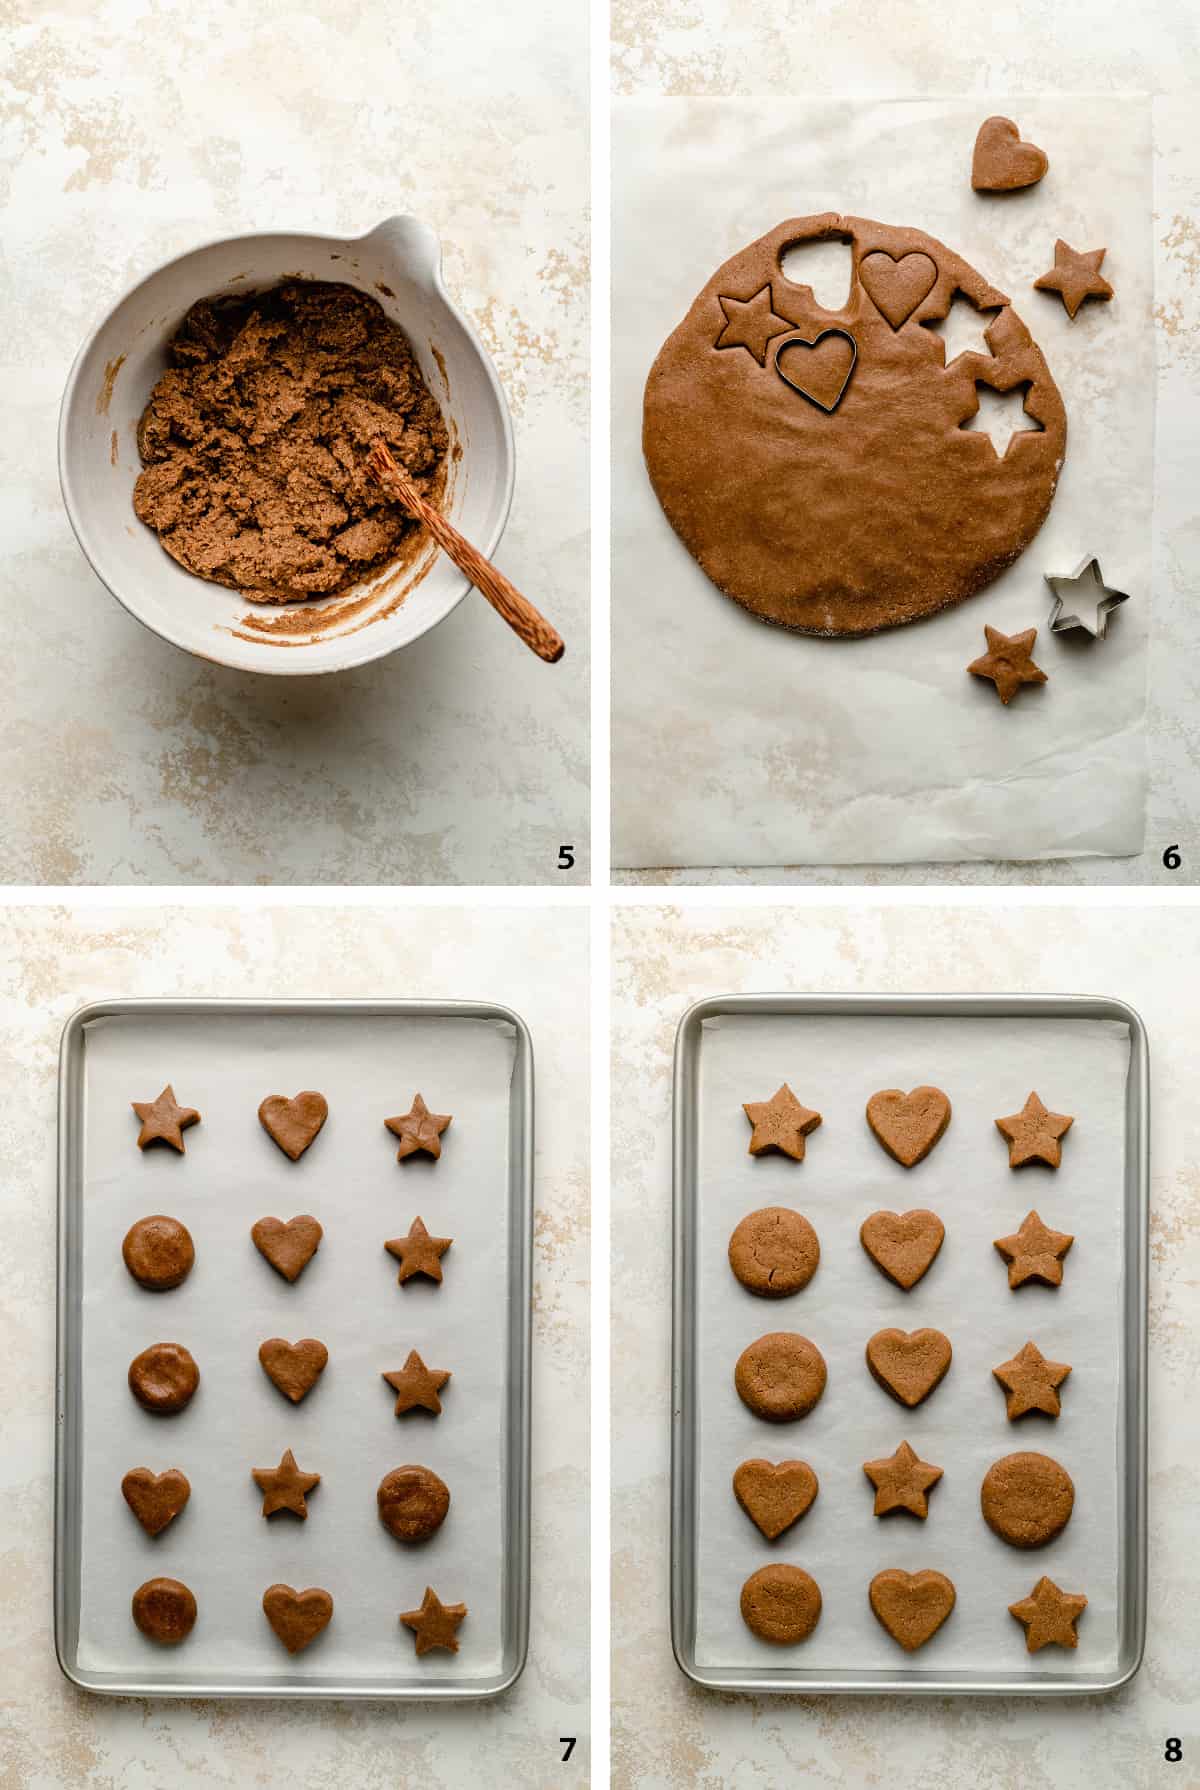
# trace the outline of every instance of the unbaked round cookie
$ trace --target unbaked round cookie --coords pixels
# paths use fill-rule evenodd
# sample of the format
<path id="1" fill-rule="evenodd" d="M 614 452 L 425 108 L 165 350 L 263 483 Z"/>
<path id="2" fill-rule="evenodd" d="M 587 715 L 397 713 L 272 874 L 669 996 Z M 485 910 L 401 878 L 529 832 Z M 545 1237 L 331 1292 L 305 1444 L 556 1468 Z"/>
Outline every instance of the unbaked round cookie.
<path id="1" fill-rule="evenodd" d="M 437 1474 L 422 1465 L 405 1465 L 389 1472 L 378 1486 L 377 1499 L 380 1519 L 394 1537 L 407 1542 L 423 1540 L 436 1531 L 445 1519 L 450 1503 L 450 1490 Z"/>
<path id="2" fill-rule="evenodd" d="M 747 1347 L 738 1359 L 735 1371 L 735 1385 L 740 1398 L 753 1413 L 770 1421 L 783 1422 L 803 1417 L 817 1404 L 825 1388 L 827 1374 L 825 1361 L 820 1352 L 810 1340 L 796 1333 L 767 1333 Z"/>
<path id="3" fill-rule="evenodd" d="M 146 1411 L 163 1414 L 177 1413 L 189 1403 L 199 1384 L 199 1371 L 195 1360 L 186 1348 L 176 1343 L 165 1342 L 152 1345 L 133 1359 L 128 1370 L 128 1382 L 134 1396 Z"/>
<path id="4" fill-rule="evenodd" d="M 193 1628 L 197 1614 L 196 1600 L 190 1589 L 180 1581 L 166 1577 L 156 1577 L 144 1583 L 134 1592 L 131 1603 L 132 1617 L 139 1630 L 151 1640 L 164 1645 L 175 1645 L 185 1640 Z"/>
<path id="5" fill-rule="evenodd" d="M 1052 1458 L 1036 1452 L 1017 1452 L 999 1459 L 988 1469 L 981 1486 L 981 1507 L 984 1518 L 995 1533 L 1012 1546 L 1027 1549 L 1043 1546 L 1062 1532 L 1072 1515 L 1075 1493 L 1074 1484 L 1064 1468 Z"/>
<path id="6" fill-rule="evenodd" d="M 176 1219 L 163 1215 L 152 1215 L 137 1221 L 126 1234 L 122 1246 L 122 1254 L 129 1273 L 144 1288 L 157 1291 L 173 1289 L 182 1283 L 192 1268 L 195 1257 L 193 1241 L 186 1227 Z"/>
<path id="7" fill-rule="evenodd" d="M 820 1249 L 817 1234 L 807 1219 L 791 1208 L 767 1207 L 748 1214 L 734 1229 L 728 1247 L 729 1262 L 735 1277 L 750 1291 L 763 1297 L 783 1297 L 801 1290 L 811 1279 L 819 1263 Z"/>
<path id="8" fill-rule="evenodd" d="M 804 1570 L 786 1563 L 771 1563 L 757 1570 L 743 1584 L 740 1601 L 741 1614 L 747 1626 L 760 1638 L 776 1644 L 792 1644 L 805 1640 L 814 1630 L 821 1615 L 822 1601 L 820 1590 L 815 1580 Z"/>
<path id="9" fill-rule="evenodd" d="M 1006 298 L 947 246 L 923 232 L 830 213 L 787 221 L 735 255 L 713 275 L 659 352 L 646 383 L 642 445 L 650 478 L 668 520 L 715 585 L 761 618 L 806 633 L 830 636 L 862 635 L 929 615 L 977 592 L 1017 559 L 1042 524 L 1052 501 L 1065 451 L 1067 415 L 1042 354 Z M 843 240 L 850 245 L 849 294 L 842 308 L 829 310 L 781 271 L 785 252 L 799 243 Z M 979 410 L 978 386 L 1024 394 L 1024 425 L 999 458 L 987 432 L 963 427 Z M 945 318 L 958 291 L 980 312 L 981 347 L 945 363 L 944 342 L 930 324 Z"/>

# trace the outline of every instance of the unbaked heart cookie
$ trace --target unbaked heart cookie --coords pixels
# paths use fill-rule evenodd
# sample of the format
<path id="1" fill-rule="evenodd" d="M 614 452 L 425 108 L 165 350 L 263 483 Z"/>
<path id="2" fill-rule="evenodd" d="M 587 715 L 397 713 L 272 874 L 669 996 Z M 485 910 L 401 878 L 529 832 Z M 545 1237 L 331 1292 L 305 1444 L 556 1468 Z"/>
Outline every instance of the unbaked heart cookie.
<path id="1" fill-rule="evenodd" d="M 921 1085 L 907 1093 L 896 1088 L 877 1092 L 867 1101 L 866 1114 L 869 1127 L 887 1153 L 903 1166 L 911 1168 L 925 1158 L 944 1134 L 951 1120 L 951 1106 L 948 1098 L 939 1088 Z"/>
<path id="2" fill-rule="evenodd" d="M 876 1212 L 866 1219 L 860 1229 L 860 1240 L 864 1249 L 883 1273 L 897 1285 L 907 1291 L 923 1277 L 940 1251 L 945 1233 L 942 1221 L 930 1210 L 916 1209 L 902 1214 L 885 1211 Z"/>
<path id="3" fill-rule="evenodd" d="M 920 231 L 832 213 L 786 221 L 730 258 L 713 275 L 658 353 L 644 390 L 643 449 L 650 480 L 669 522 L 710 579 L 729 596 L 767 621 L 823 637 L 862 635 L 928 615 L 978 592 L 1018 558 L 1043 523 L 1054 495 L 1066 445 L 1066 410 L 1041 353 L 1007 299 L 949 247 Z M 850 244 L 851 286 L 845 305 L 831 310 L 782 272 L 782 258 L 793 246 L 829 240 Z M 979 411 L 978 386 L 1024 394 L 1025 424 L 999 457 L 987 432 L 965 426 Z M 987 351 L 960 354 L 947 367 L 943 339 L 931 325 L 945 319 L 957 292 L 979 311 Z M 811 376 L 819 359 L 825 379 L 814 390 Z"/>
<path id="4" fill-rule="evenodd" d="M 303 1091 L 291 1099 L 275 1094 L 261 1101 L 258 1112 L 261 1124 L 282 1151 L 294 1162 L 312 1145 L 328 1118 L 328 1105 L 323 1095 L 314 1091 Z"/>
<path id="5" fill-rule="evenodd" d="M 269 1587 L 263 1596 L 262 1607 L 271 1627 L 291 1655 L 305 1649 L 329 1623 L 333 1613 L 333 1600 L 328 1592 L 320 1588 L 312 1588 L 299 1592 L 280 1582 Z"/>
<path id="6" fill-rule="evenodd" d="M 946 1576 L 932 1569 L 924 1569 L 913 1574 L 897 1569 L 885 1569 L 872 1579 L 869 1589 L 869 1601 L 876 1618 L 897 1643 L 908 1652 L 915 1651 L 927 1642 L 951 1614 L 956 1601 L 955 1586 Z"/>
<path id="7" fill-rule="evenodd" d="M 251 1236 L 255 1246 L 276 1271 L 290 1282 L 295 1282 L 319 1247 L 323 1234 L 321 1223 L 310 1215 L 299 1215 L 285 1223 L 276 1217 L 263 1217 L 252 1226 Z"/>
<path id="8" fill-rule="evenodd" d="M 277 1388 L 294 1404 L 301 1402 L 316 1383 L 328 1362 L 328 1349 L 319 1340 L 308 1338 L 292 1344 L 281 1338 L 270 1338 L 260 1346 L 259 1357 L 262 1367 Z"/>
<path id="9" fill-rule="evenodd" d="M 121 1484 L 122 1494 L 137 1520 L 149 1535 L 156 1536 L 183 1510 L 190 1496 L 190 1482 L 179 1469 L 169 1469 L 157 1475 L 147 1468 L 139 1467 L 126 1472 Z"/>
<path id="10" fill-rule="evenodd" d="M 740 1464 L 733 1476 L 733 1490 L 740 1506 L 767 1539 L 774 1540 L 807 1512 L 819 1491 L 817 1476 L 808 1464 L 799 1460 L 789 1460 L 774 1464 L 762 1459 L 753 1459 Z"/>
<path id="11" fill-rule="evenodd" d="M 940 1383 L 951 1366 L 952 1350 L 949 1339 L 939 1331 L 926 1327 L 909 1333 L 889 1327 L 874 1334 L 866 1345 L 866 1360 L 872 1375 L 899 1402 L 909 1408 L 919 1405 Z"/>
<path id="12" fill-rule="evenodd" d="M 1006 117 L 997 115 L 987 118 L 978 130 L 973 155 L 971 183 L 975 191 L 999 193 L 1028 188 L 1042 179 L 1049 167 L 1047 155 L 1033 144 L 1022 140 L 1017 125 Z"/>

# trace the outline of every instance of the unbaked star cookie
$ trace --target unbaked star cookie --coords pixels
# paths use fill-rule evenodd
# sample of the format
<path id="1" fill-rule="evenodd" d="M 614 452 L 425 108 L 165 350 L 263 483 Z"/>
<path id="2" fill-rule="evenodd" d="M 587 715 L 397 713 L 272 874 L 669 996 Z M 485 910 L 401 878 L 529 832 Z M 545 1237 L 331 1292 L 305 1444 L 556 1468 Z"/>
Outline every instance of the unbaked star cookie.
<path id="1" fill-rule="evenodd" d="M 291 1449 L 285 1451 L 277 1468 L 252 1469 L 252 1477 L 263 1494 L 262 1515 L 268 1518 L 280 1510 L 288 1510 L 302 1519 L 307 1517 L 306 1495 L 319 1485 L 321 1475 L 300 1471 Z"/>
<path id="2" fill-rule="evenodd" d="M 1009 1285 L 1013 1290 L 1032 1280 L 1055 1288 L 1061 1284 L 1063 1276 L 1063 1259 L 1073 1245 L 1074 1235 L 1054 1231 L 1043 1223 L 1036 1211 L 1030 1211 L 1016 1233 L 994 1240 L 994 1246 L 1008 1264 Z"/>
<path id="3" fill-rule="evenodd" d="M 938 1466 L 922 1461 L 906 1441 L 902 1441 L 893 1456 L 863 1463 L 863 1471 L 876 1489 L 874 1513 L 877 1517 L 902 1509 L 924 1520 L 928 1513 L 927 1491 L 943 1477 L 943 1470 Z"/>
<path id="4" fill-rule="evenodd" d="M 1057 1419 L 1061 1409 L 1058 1389 L 1073 1370 L 1070 1365 L 1048 1360 L 1030 1340 L 1012 1359 L 992 1369 L 993 1375 L 1006 1392 L 1008 1420 L 1012 1420 L 1035 1410 Z"/>
<path id="5" fill-rule="evenodd" d="M 399 1417 L 416 1408 L 421 1408 L 437 1416 L 442 1408 L 438 1394 L 452 1376 L 449 1370 L 427 1368 L 418 1352 L 414 1350 L 409 1353 L 403 1369 L 382 1373 L 382 1377 L 396 1393 L 395 1415 Z"/>
<path id="6" fill-rule="evenodd" d="M 970 674 L 993 682 L 1002 703 L 1007 706 L 1020 688 L 1028 684 L 1045 684 L 1048 676 L 1033 662 L 1032 653 L 1037 633 L 1036 627 L 1010 637 L 989 625 L 984 625 L 988 652 L 974 661 L 966 668 Z"/>
<path id="7" fill-rule="evenodd" d="M 797 1161 L 803 1161 L 805 1156 L 805 1138 L 822 1123 L 822 1114 L 803 1106 L 785 1082 L 768 1101 L 744 1103 L 744 1111 L 753 1129 L 748 1148 L 750 1153 L 757 1156 L 769 1151 L 778 1151 Z"/>
<path id="8" fill-rule="evenodd" d="M 200 1122 L 201 1114 L 196 1110 L 180 1106 L 177 1102 L 171 1085 L 167 1084 L 155 1100 L 148 1102 L 131 1102 L 132 1109 L 142 1124 L 136 1142 L 141 1151 L 155 1143 L 164 1143 L 181 1155 L 186 1152 L 182 1134 L 184 1130 Z"/>
<path id="9" fill-rule="evenodd" d="M 439 1284 L 444 1279 L 440 1259 L 452 1244 L 453 1239 L 431 1236 L 420 1217 L 415 1217 L 406 1236 L 387 1241 L 384 1248 L 401 1262 L 397 1279 L 401 1285 L 416 1276 L 423 1276 Z"/>
<path id="10" fill-rule="evenodd" d="M 452 1122 L 452 1116 L 431 1112 L 421 1094 L 414 1094 L 411 1110 L 405 1114 L 385 1119 L 386 1128 L 400 1140 L 396 1160 L 401 1161 L 419 1152 L 436 1159 L 441 1155 L 441 1136 Z"/>
<path id="11" fill-rule="evenodd" d="M 1076 1624 L 1089 1603 L 1085 1595 L 1065 1593 L 1047 1577 L 1042 1576 L 1028 1597 L 1009 1606 L 1009 1613 L 1025 1627 L 1027 1651 L 1034 1653 L 1050 1643 L 1073 1649 L 1079 1645 Z"/>
<path id="12" fill-rule="evenodd" d="M 1031 1092 L 1019 1113 L 995 1119 L 996 1127 L 1008 1141 L 1010 1167 L 1017 1168 L 1037 1161 L 1057 1170 L 1061 1160 L 1061 1140 L 1073 1125 L 1073 1117 L 1048 1110 L 1035 1092 Z"/>
<path id="13" fill-rule="evenodd" d="M 1036 289 L 1058 293 L 1070 318 L 1074 319 L 1082 303 L 1089 298 L 1108 300 L 1113 296 L 1113 287 L 1098 273 L 1106 253 L 1106 248 L 1088 252 L 1075 251 L 1061 238 L 1055 243 L 1055 259 L 1053 268 L 1033 282 Z"/>
<path id="14" fill-rule="evenodd" d="M 432 1588 L 426 1587 L 421 1606 L 417 1609 L 400 1613 L 399 1621 L 413 1631 L 416 1655 L 420 1656 L 435 1648 L 442 1648 L 455 1653 L 459 1650 L 457 1630 L 468 1613 L 466 1604 L 443 1604 Z"/>

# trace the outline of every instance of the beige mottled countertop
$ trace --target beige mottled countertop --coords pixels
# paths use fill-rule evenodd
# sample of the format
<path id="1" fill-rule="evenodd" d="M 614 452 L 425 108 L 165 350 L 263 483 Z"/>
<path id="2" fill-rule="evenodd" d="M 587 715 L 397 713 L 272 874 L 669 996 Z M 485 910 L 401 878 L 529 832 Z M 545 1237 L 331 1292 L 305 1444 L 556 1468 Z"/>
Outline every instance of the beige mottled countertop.
<path id="1" fill-rule="evenodd" d="M 0 880 L 11 883 L 281 884 L 585 882 L 588 811 L 587 221 L 586 10 L 578 6 L 481 8 L 462 0 L 429 8 L 218 0 L 18 0 L 6 15 L 0 129 L 5 169 L 5 277 L 0 293 L 0 373 L 7 413 L 0 458 L 6 500 L 0 600 L 6 667 L 0 762 Z M 442 237 L 447 287 L 478 328 L 509 398 L 516 438 L 517 494 L 497 562 L 557 623 L 569 646 L 561 666 L 542 666 L 472 592 L 446 621 L 404 651 L 355 671 L 320 678 L 261 678 L 200 662 L 144 631 L 105 591 L 77 547 L 58 492 L 57 411 L 70 364 L 86 333 L 127 287 L 163 261 L 216 237 L 281 229 L 357 235 L 403 212 L 419 216 Z M 560 844 L 576 846 L 575 870 L 555 870 Z"/>
<path id="2" fill-rule="evenodd" d="M 0 1054 L 6 1097 L 0 1123 L 0 1352 L 5 1362 L 0 1408 L 0 1783 L 7 1790 L 142 1790 L 188 1783 L 285 1790 L 458 1790 L 458 1786 L 565 1783 L 558 1735 L 580 1736 L 571 1783 L 586 1784 L 588 1719 L 588 1220 L 587 915 L 580 909 L 320 908 L 8 908 L 0 942 Z M 531 1645 L 527 1670 L 511 1691 L 493 1702 L 457 1706 L 115 1699 L 79 1692 L 60 1674 L 53 1652 L 51 1582 L 55 1289 L 55 1142 L 58 1042 L 65 1018 L 83 1002 L 109 995 L 214 995 L 486 998 L 514 1007 L 531 1028 L 537 1088 L 534 1265 Z"/>
<path id="3" fill-rule="evenodd" d="M 1193 905 L 1155 908 L 1032 906 L 1006 896 L 1000 906 L 622 908 L 613 922 L 613 1483 L 613 1782 L 623 1790 L 756 1790 L 791 1782 L 837 1790 L 922 1784 L 928 1790 L 1133 1790 L 1170 1783 L 1191 1790 L 1200 1780 L 1194 1664 L 1200 1655 L 1200 1561 L 1194 1543 L 1196 1482 L 1200 1453 L 1194 1389 L 1200 1366 L 1200 1122 L 1195 1097 L 1200 1055 L 1190 994 L 1200 976 L 1200 909 Z M 1115 1693 L 1072 1700 L 744 1697 L 693 1688 L 674 1663 L 669 1638 L 669 1408 L 672 1051 L 677 1024 L 688 1005 L 703 996 L 754 991 L 1075 992 L 1118 996 L 1138 1009 L 1149 1031 L 1152 1123 L 1149 1327 L 1149 1615 L 1145 1664 L 1131 1683 Z M 1184 1737 L 1184 1760 L 1173 1772 L 1162 1757 L 1167 1736 Z"/>

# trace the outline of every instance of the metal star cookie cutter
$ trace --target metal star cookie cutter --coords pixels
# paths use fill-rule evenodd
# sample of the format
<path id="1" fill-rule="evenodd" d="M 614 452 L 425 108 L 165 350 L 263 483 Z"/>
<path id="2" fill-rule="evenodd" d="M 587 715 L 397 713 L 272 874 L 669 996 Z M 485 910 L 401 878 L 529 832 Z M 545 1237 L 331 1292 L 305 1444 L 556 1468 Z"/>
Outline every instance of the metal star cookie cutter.
<path id="1" fill-rule="evenodd" d="M 1084 559 L 1073 576 L 1045 574 L 1045 580 L 1054 595 L 1054 604 L 1049 619 L 1050 632 L 1057 634 L 1079 629 L 1096 639 L 1105 639 L 1110 613 L 1129 599 L 1129 594 L 1107 586 L 1104 582 L 1098 558 L 1092 556 Z M 1094 604 L 1094 618 L 1090 621 L 1082 611 Z M 1077 606 L 1069 613 L 1064 613 L 1067 602 Z"/>

